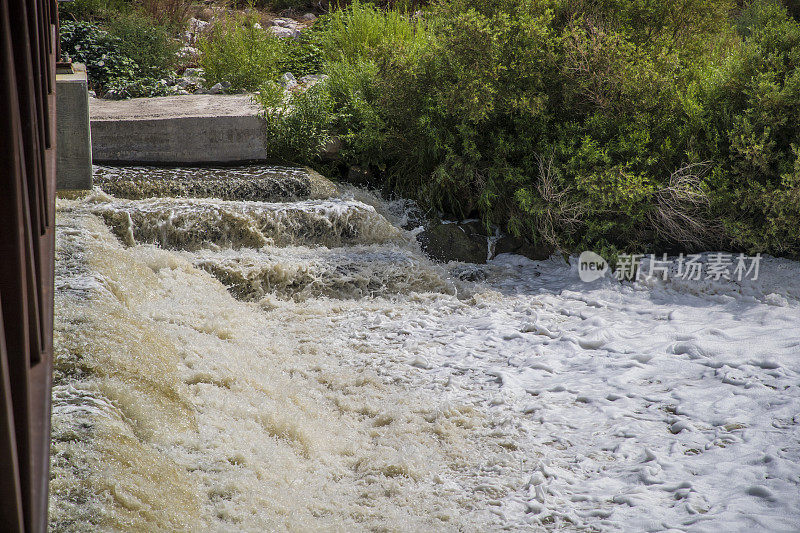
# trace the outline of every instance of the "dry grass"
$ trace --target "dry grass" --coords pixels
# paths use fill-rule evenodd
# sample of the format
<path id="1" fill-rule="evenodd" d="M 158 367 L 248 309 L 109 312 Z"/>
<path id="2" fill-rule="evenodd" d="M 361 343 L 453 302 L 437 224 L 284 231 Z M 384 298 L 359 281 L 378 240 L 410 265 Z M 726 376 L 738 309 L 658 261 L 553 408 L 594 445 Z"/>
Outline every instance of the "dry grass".
<path id="1" fill-rule="evenodd" d="M 139 0 L 138 2 L 144 12 L 161 24 L 176 29 L 182 28 L 188 18 L 190 6 L 190 0 Z"/>
<path id="2" fill-rule="evenodd" d="M 710 200 L 703 186 L 703 178 L 711 167 L 710 161 L 701 163 L 687 164 L 674 171 L 670 176 L 667 184 L 656 192 L 656 207 L 650 215 L 650 224 L 659 236 L 669 242 L 689 248 L 702 249 L 721 243 L 724 237 L 724 229 L 720 223 L 711 219 L 709 215 Z"/>
<path id="3" fill-rule="evenodd" d="M 562 249 L 558 235 L 573 233 L 581 224 L 581 218 L 586 210 L 582 203 L 571 200 L 570 189 L 560 187 L 555 177 L 555 171 L 553 167 L 553 155 L 546 159 L 536 154 L 538 169 L 537 191 L 544 202 L 544 207 L 534 215 L 534 227 L 543 240 L 557 249 Z"/>

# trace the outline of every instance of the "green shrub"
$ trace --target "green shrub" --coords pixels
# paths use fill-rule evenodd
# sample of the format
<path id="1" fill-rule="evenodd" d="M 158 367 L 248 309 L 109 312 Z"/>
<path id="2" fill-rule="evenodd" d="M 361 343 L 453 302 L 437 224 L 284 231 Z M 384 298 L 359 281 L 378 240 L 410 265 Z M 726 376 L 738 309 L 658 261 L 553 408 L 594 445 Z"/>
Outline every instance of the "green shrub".
<path id="1" fill-rule="evenodd" d="M 285 102 L 283 88 L 274 82 L 267 82 L 262 88 L 258 97 L 259 102 L 265 107 L 266 129 L 266 143 L 270 157 L 277 161 L 292 161 L 306 164 L 311 162 L 330 139 L 330 124 L 333 111 L 333 102 L 324 84 L 318 84 L 303 92 L 294 95 L 289 102 Z"/>
<path id="2" fill-rule="evenodd" d="M 89 87 L 101 95 L 112 90 L 120 97 L 158 96 L 169 94 L 166 84 L 158 79 L 168 74 L 173 58 L 173 46 L 164 33 L 160 33 L 145 19 L 132 19 L 122 18 L 118 25 L 111 25 L 118 35 L 111 34 L 93 23 L 85 22 L 63 21 L 61 25 L 61 52 L 75 62 L 85 63 L 87 70 Z M 139 62 L 128 56 L 130 52 Z M 120 35 L 128 37 L 124 40 Z"/>
<path id="3" fill-rule="evenodd" d="M 404 13 L 392 10 L 383 11 L 371 5 L 356 0 L 346 9 L 336 10 L 316 23 L 323 29 L 319 44 L 326 61 L 336 61 L 342 59 L 350 61 L 389 53 L 394 54 L 411 53 L 415 47 L 423 46 L 428 36 L 421 24 L 416 24 Z"/>
<path id="4" fill-rule="evenodd" d="M 279 74 L 279 65 L 284 45 L 279 38 L 255 26 L 257 20 L 255 16 L 233 16 L 226 18 L 223 22 L 216 25 L 211 35 L 200 40 L 198 47 L 201 52 L 201 65 L 205 70 L 207 82 L 213 84 L 225 81 L 229 82 L 234 90 L 242 90 L 253 91 Z"/>
<path id="5" fill-rule="evenodd" d="M 702 132 L 706 140 L 706 151 L 719 165 L 715 177 L 715 211 L 724 222 L 735 245 L 752 252 L 766 252 L 800 256 L 800 162 L 798 151 L 800 143 L 800 24 L 788 17 L 786 11 L 777 4 L 764 1 L 753 3 L 742 15 L 738 28 L 744 39 L 742 43 L 727 60 L 721 75 L 706 87 L 706 118 Z"/>
<path id="6" fill-rule="evenodd" d="M 168 28 L 154 23 L 147 16 L 134 12 L 128 14 L 123 14 L 108 21 L 107 26 L 110 35 L 119 39 L 118 48 L 120 52 L 133 60 L 138 66 L 137 76 L 144 78 L 165 76 L 174 68 L 176 61 L 176 56 L 179 46 L 171 37 Z"/>
<path id="7" fill-rule="evenodd" d="M 776 0 L 753 0 L 740 10 L 730 0 L 643 0 L 635 2 L 616 0 L 442 0 L 431 7 L 420 22 L 404 14 L 357 2 L 320 19 L 314 36 L 330 80 L 308 96 L 296 95 L 270 125 L 270 134 L 285 159 L 293 150 L 306 163 L 324 139 L 333 135 L 343 139 L 342 165 L 369 166 L 387 187 L 455 216 L 480 217 L 515 234 L 571 252 L 591 248 L 609 253 L 626 252 L 694 251 L 715 248 L 800 256 L 800 26 Z"/>
<path id="8" fill-rule="evenodd" d="M 292 39 L 288 39 L 284 40 L 282 54 L 279 60 L 278 69 L 282 72 L 291 72 L 297 77 L 301 77 L 307 75 L 320 73 L 323 68 L 323 56 L 322 51 L 319 45 L 319 31 L 303 31 L 298 40 Z"/>
<path id="9" fill-rule="evenodd" d="M 119 78 L 110 81 L 105 87 L 107 92 L 113 91 L 116 99 L 121 99 L 145 97 L 166 96 L 174 93 L 166 83 L 164 79 L 148 78 L 125 79 Z"/>
<path id="10" fill-rule="evenodd" d="M 63 21 L 60 28 L 61 48 L 63 54 L 69 57 L 72 61 L 86 64 L 89 86 L 99 92 L 104 92 L 105 86 L 115 79 L 134 79 L 139 67 L 134 61 L 122 53 L 121 48 L 122 44 L 119 39 L 112 36 L 95 24 L 87 22 L 81 22 Z"/>
<path id="11" fill-rule="evenodd" d="M 131 9 L 131 4 L 123 0 L 73 0 L 58 3 L 59 17 L 62 23 L 69 21 L 102 21 L 114 16 L 119 13 L 128 13 Z"/>
<path id="12" fill-rule="evenodd" d="M 188 11 L 192 0 L 137 0 L 137 4 L 141 12 L 161 26 L 168 28 L 173 32 L 178 32 L 182 30 L 188 18 Z"/>

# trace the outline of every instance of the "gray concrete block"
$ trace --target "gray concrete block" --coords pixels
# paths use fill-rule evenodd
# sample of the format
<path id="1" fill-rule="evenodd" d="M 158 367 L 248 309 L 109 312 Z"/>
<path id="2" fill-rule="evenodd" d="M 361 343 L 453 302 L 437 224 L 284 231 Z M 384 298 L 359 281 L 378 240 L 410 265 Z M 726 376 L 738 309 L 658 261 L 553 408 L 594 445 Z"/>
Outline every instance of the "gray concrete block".
<path id="1" fill-rule="evenodd" d="M 91 123 L 94 163 L 137 164 L 193 164 L 236 163 L 264 161 L 267 155 L 262 117 L 257 116 L 259 109 L 247 96 L 192 95 L 168 97 L 135 99 L 122 101 L 91 100 Z"/>
<path id="2" fill-rule="evenodd" d="M 57 134 L 57 157 L 56 178 L 58 190 L 92 189 L 92 149 L 90 133 L 88 97 L 88 87 L 85 66 L 73 63 L 73 73 L 57 73 L 56 80 L 57 118 L 56 122 Z"/>

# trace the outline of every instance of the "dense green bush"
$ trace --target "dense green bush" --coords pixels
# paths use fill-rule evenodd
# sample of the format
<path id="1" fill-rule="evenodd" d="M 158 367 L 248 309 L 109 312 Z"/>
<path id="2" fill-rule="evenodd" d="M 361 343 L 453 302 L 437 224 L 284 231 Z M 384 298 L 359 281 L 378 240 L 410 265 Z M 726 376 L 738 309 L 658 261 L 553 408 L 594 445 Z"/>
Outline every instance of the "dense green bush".
<path id="1" fill-rule="evenodd" d="M 706 89 L 703 129 L 704 139 L 703 147 L 716 164 L 714 208 L 724 222 L 734 243 L 749 250 L 800 256 L 800 24 L 790 18 L 778 4 L 767 2 L 756 2 L 742 14 L 738 28 L 744 41 L 727 60 L 721 73 Z"/>
<path id="2" fill-rule="evenodd" d="M 106 26 L 109 34 L 118 39 L 118 48 L 120 52 L 133 60 L 137 65 L 137 76 L 143 78 L 164 76 L 174 69 L 179 45 L 173 40 L 167 27 L 154 23 L 152 19 L 137 12 L 133 12 L 125 14 L 121 14 L 107 21 Z"/>
<path id="3" fill-rule="evenodd" d="M 319 39 L 319 45 L 327 61 L 347 60 L 352 61 L 367 57 L 405 56 L 411 54 L 425 44 L 428 35 L 420 25 L 414 23 L 404 12 L 380 10 L 372 5 L 355 0 L 349 8 L 335 11 L 321 19 L 316 25 L 322 33 Z"/>
<path id="4" fill-rule="evenodd" d="M 105 30 L 95 23 L 82 21 L 61 21 L 61 43 L 62 53 L 73 61 L 86 64 L 90 89 L 102 94 L 113 89 L 118 95 L 127 97 L 168 95 L 167 87 L 159 78 L 167 76 L 174 62 L 174 46 L 165 29 L 154 25 L 146 19 L 132 13 L 123 15 L 108 24 L 110 31 Z"/>
<path id="5" fill-rule="evenodd" d="M 131 4 L 125 0 L 71 0 L 73 1 L 59 2 L 58 6 L 59 16 L 62 23 L 69 21 L 98 21 L 113 17 L 120 13 L 129 13 L 132 9 Z"/>
<path id="6" fill-rule="evenodd" d="M 298 39 L 287 39 L 283 41 L 283 48 L 278 65 L 278 69 L 282 72 L 292 72 L 296 77 L 300 77 L 311 74 L 316 74 L 322 71 L 323 65 L 323 55 L 320 46 L 319 31 L 303 31 Z"/>
<path id="7" fill-rule="evenodd" d="M 743 7 L 727 0 L 595 0 L 445 0 L 433 5 L 420 20 L 357 3 L 319 21 L 319 43 L 330 78 L 324 88 L 331 100 L 331 116 L 316 118 L 320 135 L 336 135 L 344 140 L 343 165 L 370 166 L 388 187 L 457 216 L 478 216 L 507 230 L 572 251 L 590 247 L 612 252 L 683 251 L 718 247 L 800 256 L 800 70 L 800 27 L 775 0 L 754 0 Z"/>
<path id="8" fill-rule="evenodd" d="M 61 47 L 62 53 L 73 61 L 86 64 L 89 85 L 92 89 L 102 92 L 112 80 L 127 79 L 133 79 L 136 75 L 138 66 L 133 60 L 122 53 L 120 40 L 110 35 L 94 23 L 86 22 L 62 21 L 60 30 L 61 34 Z"/>
<path id="9" fill-rule="evenodd" d="M 212 34 L 201 39 L 198 46 L 201 52 L 201 66 L 204 68 L 209 85 L 225 81 L 229 82 L 234 90 L 255 90 L 279 74 L 279 64 L 283 55 L 284 44 L 280 39 L 256 26 L 256 16 L 231 16 L 215 26 Z"/>
<path id="10" fill-rule="evenodd" d="M 270 157 L 278 161 L 291 161 L 305 164 L 312 162 L 330 138 L 330 121 L 333 114 L 333 103 L 328 92 L 319 84 L 295 96 L 290 105 L 285 105 L 283 88 L 274 82 L 269 82 L 262 87 L 258 98 L 266 110 L 266 142 Z"/>

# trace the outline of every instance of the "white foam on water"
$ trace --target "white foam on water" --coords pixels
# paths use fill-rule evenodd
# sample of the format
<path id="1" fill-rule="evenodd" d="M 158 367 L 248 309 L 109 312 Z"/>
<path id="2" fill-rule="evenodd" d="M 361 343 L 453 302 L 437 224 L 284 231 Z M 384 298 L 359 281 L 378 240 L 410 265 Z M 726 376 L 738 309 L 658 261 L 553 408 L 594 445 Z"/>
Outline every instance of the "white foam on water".
<path id="1" fill-rule="evenodd" d="M 57 297 L 57 345 L 54 465 L 51 524 L 58 530 L 294 530 L 488 531 L 492 530 L 659 531 L 797 531 L 800 522 L 800 263 L 765 257 L 756 282 L 657 280 L 623 284 L 607 278 L 586 284 L 562 258 L 538 262 L 503 254 L 482 268 L 450 264 L 449 272 L 477 282 L 454 281 L 403 242 L 369 242 L 346 248 L 300 247 L 174 251 L 134 242 L 126 248 L 94 213 L 98 204 L 136 213 L 112 197 L 60 203 L 58 236 L 61 253 Z M 392 285 L 389 264 L 406 262 L 429 282 L 469 285 L 470 291 L 383 290 L 357 298 L 358 283 L 343 283 L 352 273 Z M 261 285 L 253 302 L 237 300 L 206 270 L 216 265 Z M 318 288 L 298 298 L 263 273 L 282 270 L 300 280 L 307 271 Z M 164 209 L 181 209 L 183 200 L 164 200 Z M 339 207 L 362 210 L 351 198 Z"/>
<path id="2" fill-rule="evenodd" d="M 370 352 L 369 346 L 340 351 L 340 332 L 332 328 L 332 316 L 351 312 L 327 299 L 281 310 L 269 302 L 250 304 L 235 300 L 221 283 L 178 253 L 149 246 L 124 247 L 97 216 L 59 212 L 59 238 L 82 246 L 86 270 L 96 281 L 90 294 L 59 291 L 57 298 L 57 364 L 51 526 L 57 531 L 114 530 L 320 531 L 387 530 L 451 530 L 500 524 L 488 503 L 471 498 L 486 463 L 516 470 L 520 462 L 480 438 L 493 430 L 494 422 L 477 408 L 398 383 L 374 369 L 350 366 L 352 351 Z M 69 271 L 60 273 L 61 285 L 68 284 Z"/>

